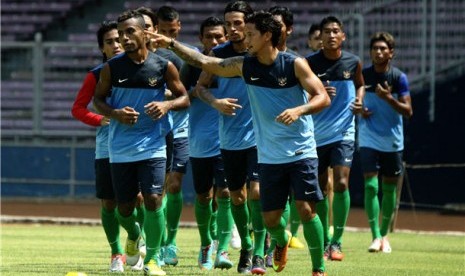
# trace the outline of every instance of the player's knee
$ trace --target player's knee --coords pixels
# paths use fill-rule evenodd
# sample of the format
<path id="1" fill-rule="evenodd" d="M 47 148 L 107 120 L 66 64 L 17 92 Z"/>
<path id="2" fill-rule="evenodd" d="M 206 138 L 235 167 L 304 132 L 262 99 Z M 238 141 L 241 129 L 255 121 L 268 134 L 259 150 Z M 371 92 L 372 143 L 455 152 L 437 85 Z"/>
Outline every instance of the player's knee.
<path id="1" fill-rule="evenodd" d="M 371 179 L 367 179 L 364 186 L 365 192 L 366 193 L 370 194 L 375 195 L 378 193 L 378 184 L 376 180 Z"/>

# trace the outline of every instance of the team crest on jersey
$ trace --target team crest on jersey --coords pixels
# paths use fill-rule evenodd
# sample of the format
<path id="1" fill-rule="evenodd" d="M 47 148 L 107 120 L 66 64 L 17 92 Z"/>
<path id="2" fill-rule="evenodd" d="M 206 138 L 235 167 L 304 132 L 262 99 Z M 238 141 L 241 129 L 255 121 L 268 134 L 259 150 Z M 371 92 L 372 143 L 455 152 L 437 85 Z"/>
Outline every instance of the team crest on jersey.
<path id="1" fill-rule="evenodd" d="M 345 79 L 349 79 L 351 76 L 351 72 L 349 71 L 343 71 L 343 76 Z"/>
<path id="2" fill-rule="evenodd" d="M 278 85 L 283 86 L 285 86 L 287 83 L 287 78 L 285 77 L 281 77 L 283 78 L 278 78 L 277 81 L 278 81 Z"/>
<path id="3" fill-rule="evenodd" d="M 157 85 L 157 80 L 154 76 L 153 78 L 148 78 L 148 82 L 149 86 L 153 87 Z"/>

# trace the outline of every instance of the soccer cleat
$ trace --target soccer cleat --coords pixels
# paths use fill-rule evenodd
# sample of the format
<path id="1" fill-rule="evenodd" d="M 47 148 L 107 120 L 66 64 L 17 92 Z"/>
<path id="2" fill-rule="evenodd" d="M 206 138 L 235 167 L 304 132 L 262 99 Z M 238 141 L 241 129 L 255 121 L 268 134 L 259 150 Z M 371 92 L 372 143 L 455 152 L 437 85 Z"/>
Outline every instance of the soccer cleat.
<path id="1" fill-rule="evenodd" d="M 374 239 L 368 249 L 369 252 L 373 252 L 375 253 L 380 251 L 381 249 L 381 244 L 382 246 L 381 239 L 377 238 L 375 239 Z"/>
<path id="2" fill-rule="evenodd" d="M 144 271 L 144 275 L 155 275 L 162 276 L 166 275 L 166 272 L 161 269 L 156 263 L 156 261 L 152 259 L 146 264 L 145 264 L 143 269 Z"/>
<path id="3" fill-rule="evenodd" d="M 131 266 L 132 266 L 136 265 L 139 261 L 140 257 L 141 259 L 139 248 L 139 242 L 141 237 L 139 236 L 135 241 L 128 238 L 126 240 L 125 250 L 126 254 L 126 263 Z"/>
<path id="4" fill-rule="evenodd" d="M 217 253 L 214 265 L 214 268 L 225 269 L 230 269 L 233 265 L 232 261 L 230 260 L 227 252 L 225 251 L 220 252 L 222 253 Z"/>
<path id="5" fill-rule="evenodd" d="M 276 244 L 275 248 L 273 252 L 273 265 L 272 263 L 273 268 L 276 272 L 280 272 L 281 271 L 285 268 L 287 261 L 287 253 L 290 241 L 292 237 L 291 233 L 290 232 L 286 230 L 286 231 L 288 238 L 287 244 L 284 246 L 280 246 Z"/>
<path id="6" fill-rule="evenodd" d="M 319 270 L 316 270 L 312 272 L 312 276 L 327 276 L 327 273 L 323 271 Z"/>
<path id="7" fill-rule="evenodd" d="M 144 238 L 140 238 L 139 243 L 139 251 L 142 258 L 144 258 L 146 255 L 146 244 Z"/>
<path id="8" fill-rule="evenodd" d="M 342 253 L 341 244 L 339 243 L 332 243 L 330 247 L 330 259 L 334 261 L 342 261 L 343 257 L 344 259 L 344 254 Z"/>
<path id="9" fill-rule="evenodd" d="M 292 237 L 289 245 L 290 248 L 299 249 L 304 249 L 305 247 L 305 245 L 296 237 Z"/>
<path id="10" fill-rule="evenodd" d="M 156 254 L 155 258 L 158 266 L 161 267 L 166 265 L 164 261 L 164 255 L 165 247 L 162 246 L 160 249 L 159 253 L 157 254 Z"/>
<path id="11" fill-rule="evenodd" d="M 144 266 L 144 259 L 142 258 L 140 258 L 136 265 L 131 266 L 131 271 L 142 271 Z"/>
<path id="12" fill-rule="evenodd" d="M 198 258 L 198 264 L 200 269 L 203 270 L 211 270 L 213 266 L 212 256 L 213 250 L 213 246 L 211 245 L 207 245 L 209 246 L 201 246 Z"/>
<path id="13" fill-rule="evenodd" d="M 252 259 L 252 267 L 251 274 L 254 275 L 264 275 L 266 272 L 265 264 L 264 260 L 261 256 L 255 255 Z"/>
<path id="14" fill-rule="evenodd" d="M 123 273 L 124 271 L 125 256 L 121 254 L 113 254 L 111 257 L 111 261 L 110 265 L 109 272 L 114 273 Z"/>
<path id="15" fill-rule="evenodd" d="M 231 233 L 231 237 L 230 244 L 231 248 L 236 249 L 240 249 L 241 247 L 241 239 L 236 226 L 234 223 Z"/>
<path id="16" fill-rule="evenodd" d="M 381 245 L 381 249 L 383 253 L 391 253 L 392 251 L 392 249 L 386 235 L 382 238 Z"/>
<path id="17" fill-rule="evenodd" d="M 265 257 L 265 266 L 268 267 L 273 267 L 273 253 L 269 254 L 268 253 Z"/>
<path id="18" fill-rule="evenodd" d="M 328 245 L 325 245 L 324 254 L 323 253 L 323 258 L 325 261 L 330 260 L 331 252 L 331 248 L 330 244 L 326 244 Z"/>
<path id="19" fill-rule="evenodd" d="M 237 272 L 242 274 L 246 274 L 250 273 L 252 266 L 252 262 L 251 258 L 252 254 L 252 250 L 249 250 L 241 249 L 240 254 L 239 262 L 237 268 Z"/>
<path id="20" fill-rule="evenodd" d="M 164 250 L 164 254 L 163 259 L 165 264 L 168 265 L 176 266 L 178 264 L 178 260 L 177 253 L 178 249 L 176 246 L 172 245 L 167 245 Z"/>

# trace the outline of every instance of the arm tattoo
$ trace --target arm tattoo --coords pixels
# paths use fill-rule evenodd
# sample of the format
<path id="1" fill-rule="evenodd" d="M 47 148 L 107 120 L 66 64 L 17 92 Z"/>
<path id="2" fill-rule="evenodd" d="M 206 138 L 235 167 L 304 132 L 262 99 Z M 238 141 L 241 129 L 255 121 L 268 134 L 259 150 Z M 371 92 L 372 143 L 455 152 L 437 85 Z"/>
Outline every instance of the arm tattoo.
<path id="1" fill-rule="evenodd" d="M 195 67 L 201 68 L 203 63 L 205 60 L 205 56 L 201 53 L 184 46 L 178 46 L 173 50 L 178 56 L 189 64 Z"/>
<path id="2" fill-rule="evenodd" d="M 222 61 L 221 61 L 219 65 L 224 68 L 227 68 L 236 67 L 243 61 L 243 57 L 241 56 L 236 56 L 238 57 L 233 57 L 225 59 Z"/>

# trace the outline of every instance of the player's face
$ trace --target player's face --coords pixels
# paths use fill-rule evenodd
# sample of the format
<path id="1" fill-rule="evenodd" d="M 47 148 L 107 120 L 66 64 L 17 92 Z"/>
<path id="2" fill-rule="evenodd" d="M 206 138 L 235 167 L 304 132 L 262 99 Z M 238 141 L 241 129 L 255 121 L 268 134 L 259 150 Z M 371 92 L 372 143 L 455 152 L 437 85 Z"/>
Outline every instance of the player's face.
<path id="1" fill-rule="evenodd" d="M 240 12 L 229 12 L 225 14 L 225 16 L 226 28 L 229 40 L 234 43 L 238 43 L 243 41 L 245 37 L 244 33 L 245 23 L 244 18 L 244 14 Z"/>
<path id="2" fill-rule="evenodd" d="M 309 48 L 313 51 L 317 51 L 321 49 L 322 47 L 322 42 L 319 29 L 318 31 L 313 32 L 308 39 L 308 44 Z"/>
<path id="3" fill-rule="evenodd" d="M 158 32 L 163 35 L 169 37 L 173 38 L 177 38 L 181 28 L 181 22 L 178 20 L 168 21 L 158 20 Z"/>
<path id="4" fill-rule="evenodd" d="M 103 46 L 102 51 L 106 56 L 109 59 L 123 52 L 123 49 L 120 43 L 119 39 L 118 32 L 116 29 L 112 29 L 104 34 L 103 37 Z"/>
<path id="5" fill-rule="evenodd" d="M 204 48 L 207 53 L 214 47 L 227 41 L 227 39 L 223 26 L 208 26 L 210 27 L 206 27 L 203 29 L 203 33 L 200 37 L 200 40 Z"/>
<path id="6" fill-rule="evenodd" d="M 138 51 L 140 49 L 145 46 L 146 40 L 146 36 L 142 27 L 140 26 L 135 18 L 131 18 L 122 22 L 118 23 L 118 32 L 119 38 L 123 48 L 124 48 L 125 52 L 129 53 Z"/>
<path id="7" fill-rule="evenodd" d="M 143 16 L 145 23 L 145 29 L 151 32 L 157 32 L 157 30 L 156 26 L 154 26 L 152 19 L 148 16 L 144 14 Z"/>
<path id="8" fill-rule="evenodd" d="M 345 39 L 345 33 L 343 32 L 338 24 L 334 22 L 332 22 L 327 24 L 323 27 L 321 35 L 321 39 L 323 44 L 323 48 L 326 49 L 331 50 L 335 50 L 341 48 L 342 44 L 342 43 Z"/>
<path id="9" fill-rule="evenodd" d="M 378 65 L 382 65 L 387 63 L 392 59 L 393 55 L 393 50 L 389 48 L 386 42 L 384 41 L 378 41 L 374 42 L 371 48 L 370 53 L 373 64 Z"/>
<path id="10" fill-rule="evenodd" d="M 249 23 L 247 23 L 245 29 L 246 43 L 248 47 L 247 50 L 249 54 L 253 55 L 257 55 L 257 54 L 264 46 L 266 42 L 266 38 L 265 37 L 267 33 L 263 34 L 263 35 L 256 29 L 255 24 Z M 270 37 L 271 39 L 271 34 L 268 33 Z"/>
<path id="11" fill-rule="evenodd" d="M 274 19 L 281 23 L 281 33 L 279 41 L 279 44 L 282 45 L 285 43 L 288 37 L 291 33 L 293 28 L 289 29 L 288 30 L 285 24 L 281 15 L 273 15 Z"/>

